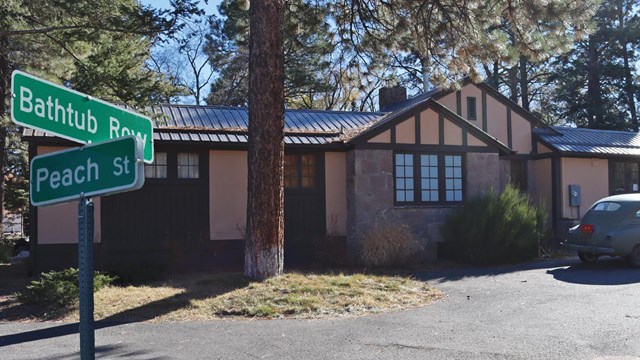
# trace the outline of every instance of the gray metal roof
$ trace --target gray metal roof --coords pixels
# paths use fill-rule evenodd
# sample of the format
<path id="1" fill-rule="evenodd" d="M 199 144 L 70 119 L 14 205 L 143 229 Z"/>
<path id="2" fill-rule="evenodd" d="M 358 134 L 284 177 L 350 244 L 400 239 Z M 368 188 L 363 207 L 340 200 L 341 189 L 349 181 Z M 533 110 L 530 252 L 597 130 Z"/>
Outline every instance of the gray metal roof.
<path id="1" fill-rule="evenodd" d="M 640 134 L 632 132 L 562 127 L 552 127 L 560 134 L 553 134 L 543 129 L 534 129 L 534 132 L 538 138 L 558 152 L 566 153 L 605 155 L 621 155 L 625 156 L 634 155 L 640 155 Z"/>
<path id="2" fill-rule="evenodd" d="M 154 129 L 154 141 L 176 141 L 230 143 L 247 143 L 248 115 L 248 109 L 239 107 L 179 105 L 175 104 L 166 104 L 150 107 L 148 111 L 152 117 Z M 285 144 L 317 145 L 328 144 L 339 141 L 345 132 L 365 127 L 381 118 L 384 113 L 378 112 L 354 112 L 311 110 L 285 110 Z M 26 137 L 37 137 L 50 136 L 40 131 L 25 129 L 22 135 Z"/>

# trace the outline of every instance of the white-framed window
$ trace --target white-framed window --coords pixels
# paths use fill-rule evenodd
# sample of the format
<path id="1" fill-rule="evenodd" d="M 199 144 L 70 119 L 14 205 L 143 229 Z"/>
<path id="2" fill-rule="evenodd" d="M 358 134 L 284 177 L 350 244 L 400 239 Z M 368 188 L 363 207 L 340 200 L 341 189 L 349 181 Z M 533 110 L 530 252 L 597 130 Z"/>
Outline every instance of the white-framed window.
<path id="1" fill-rule="evenodd" d="M 149 164 L 145 164 L 145 177 L 148 178 L 167 179 L 167 152 L 154 152 L 154 159 L 153 163 Z"/>
<path id="2" fill-rule="evenodd" d="M 197 179 L 200 177 L 199 172 L 199 157 L 197 153 L 177 153 L 177 177 L 180 179 Z"/>
<path id="3" fill-rule="evenodd" d="M 415 153 L 399 152 L 394 155 L 394 200 L 396 204 L 440 204 L 459 203 L 464 200 L 464 176 L 463 155 L 453 154 Z"/>

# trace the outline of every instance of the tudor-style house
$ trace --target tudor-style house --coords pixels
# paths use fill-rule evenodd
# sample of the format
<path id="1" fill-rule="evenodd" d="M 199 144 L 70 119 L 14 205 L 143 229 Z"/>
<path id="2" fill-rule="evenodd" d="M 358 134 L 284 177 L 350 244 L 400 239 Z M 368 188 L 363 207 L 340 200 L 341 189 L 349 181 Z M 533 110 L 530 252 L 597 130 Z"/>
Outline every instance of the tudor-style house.
<path id="1" fill-rule="evenodd" d="M 631 133 L 550 127 L 486 84 L 466 82 L 459 91 L 434 90 L 408 99 L 403 88 L 387 88 L 380 90 L 380 112 L 348 112 L 305 110 L 287 110 L 285 117 L 285 261 L 309 261 L 313 244 L 326 238 L 328 234 L 345 238 L 348 258 L 356 262 L 364 234 L 381 214 L 391 214 L 408 227 L 426 250 L 426 259 L 436 259 L 440 241 L 439 228 L 448 213 L 469 199 L 490 189 L 499 190 L 511 182 L 548 207 L 552 227 L 558 235 L 578 219 L 596 199 L 615 192 L 638 191 L 640 137 Z M 145 184 L 141 190 L 95 199 L 95 254 L 97 267 L 111 267 L 134 262 L 158 262 L 174 270 L 218 266 L 241 266 L 243 259 L 243 232 L 246 214 L 247 184 L 247 109 L 234 107 L 172 105 L 153 106 L 155 161 L 145 166 Z M 77 245 L 76 203 L 31 209 L 31 238 L 35 272 L 76 264 Z M 31 157 L 75 145 L 70 142 L 27 128 L 23 138 L 28 141 Z M 569 185 L 582 194 L 570 200 Z"/>

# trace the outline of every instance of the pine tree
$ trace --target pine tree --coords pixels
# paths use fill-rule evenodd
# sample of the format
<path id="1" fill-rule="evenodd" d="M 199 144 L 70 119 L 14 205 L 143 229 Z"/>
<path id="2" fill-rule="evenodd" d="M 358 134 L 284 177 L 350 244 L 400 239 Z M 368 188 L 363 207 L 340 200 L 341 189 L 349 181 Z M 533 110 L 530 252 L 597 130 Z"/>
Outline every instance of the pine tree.
<path id="1" fill-rule="evenodd" d="M 603 2 L 594 18 L 597 27 L 595 32 L 585 40 L 577 42 L 572 51 L 556 60 L 552 79 L 555 90 L 552 106 L 552 115 L 568 123 L 572 123 L 580 127 L 638 131 L 635 98 L 638 92 L 637 86 L 633 84 L 632 78 L 637 75 L 637 70 L 630 65 L 638 60 L 637 50 L 632 46 L 640 40 L 638 15 L 633 12 L 633 1 L 608 0 Z"/>
<path id="2" fill-rule="evenodd" d="M 75 1 L 53 0 L 12 0 L 0 2 L 0 106 L 0 154 L 3 173 L 8 163 L 7 145 L 10 140 L 10 131 L 7 125 L 9 108 L 11 72 L 20 69 L 49 80 L 107 100 L 117 100 L 134 106 L 144 104 L 165 96 L 175 90 L 168 85 L 162 75 L 149 70 L 146 65 L 151 46 L 179 29 L 184 18 L 200 11 L 192 0 L 176 0 L 174 9 L 161 11 L 141 6 L 136 0 L 81 0 Z M 0 182 L 0 207 L 4 202 L 4 182 Z"/>

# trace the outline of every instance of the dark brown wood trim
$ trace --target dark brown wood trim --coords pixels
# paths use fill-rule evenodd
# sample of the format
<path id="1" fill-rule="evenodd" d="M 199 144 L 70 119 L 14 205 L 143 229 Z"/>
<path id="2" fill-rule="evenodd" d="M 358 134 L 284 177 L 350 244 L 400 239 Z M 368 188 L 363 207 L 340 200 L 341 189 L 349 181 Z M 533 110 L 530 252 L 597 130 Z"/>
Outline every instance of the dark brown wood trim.
<path id="1" fill-rule="evenodd" d="M 461 153 L 465 152 L 482 153 L 499 153 L 498 149 L 488 146 L 476 146 L 442 145 L 426 145 L 422 144 L 418 145 L 414 144 L 383 144 L 379 143 L 373 144 L 366 143 L 357 146 L 356 149 L 361 150 L 388 150 L 416 152 L 450 152 Z"/>
<path id="2" fill-rule="evenodd" d="M 29 243 L 30 243 L 29 247 L 30 257 L 29 255 L 28 271 L 30 276 L 35 274 L 37 269 L 38 247 L 38 214 L 37 207 L 33 206 L 29 201 Z M 29 162 L 30 164 L 33 157 L 37 155 L 37 145 L 29 142 L 28 149 Z"/>
<path id="3" fill-rule="evenodd" d="M 462 116 L 462 95 L 460 90 L 459 90 L 457 91 L 456 92 L 456 111 L 457 115 Z"/>
<path id="4" fill-rule="evenodd" d="M 449 151 L 442 152 L 426 151 L 421 151 L 394 151 L 393 154 L 393 199 L 394 207 L 414 207 L 412 208 L 452 206 L 460 205 L 466 202 L 467 170 L 467 157 L 465 152 Z M 413 156 L 414 169 L 413 174 L 414 187 L 413 191 L 414 195 L 414 201 L 408 201 L 400 202 L 396 201 L 396 154 L 409 154 Z M 424 202 L 420 201 L 421 197 L 421 176 L 419 171 L 420 167 L 420 155 L 437 155 L 438 159 L 438 191 L 439 201 L 435 202 Z M 462 201 L 446 201 L 446 193 L 445 164 L 444 157 L 448 155 L 461 156 L 462 180 Z"/>
<path id="5" fill-rule="evenodd" d="M 560 177 L 561 173 L 561 162 L 559 157 L 551 157 L 552 165 L 551 173 L 552 181 L 552 228 L 555 232 L 557 229 L 557 225 L 559 218 L 560 214 L 562 214 L 562 191 L 561 187 L 562 183 L 562 179 Z M 558 235 L 565 235 L 563 234 L 555 234 Z"/>
<path id="6" fill-rule="evenodd" d="M 513 133 L 511 112 L 511 108 L 507 107 L 506 109 L 507 113 L 507 122 L 508 140 L 508 144 L 509 148 L 513 148 Z"/>
<path id="7" fill-rule="evenodd" d="M 391 144 L 395 144 L 396 142 L 396 125 L 400 122 L 397 122 L 390 127 L 390 142 Z"/>
<path id="8" fill-rule="evenodd" d="M 487 132 L 487 96 L 486 92 L 483 88 L 481 91 L 481 95 L 482 99 L 481 98 L 482 106 L 482 127 L 483 131 Z"/>
<path id="9" fill-rule="evenodd" d="M 439 113 L 439 144 L 441 145 L 445 145 L 445 141 L 444 122 L 445 118 L 443 114 L 441 113 Z"/>
<path id="10" fill-rule="evenodd" d="M 421 129 L 420 112 L 417 112 L 414 118 L 415 120 L 415 144 L 421 144 Z"/>
<path id="11" fill-rule="evenodd" d="M 466 147 L 468 143 L 467 134 L 467 129 L 463 127 L 462 128 L 462 145 Z"/>

